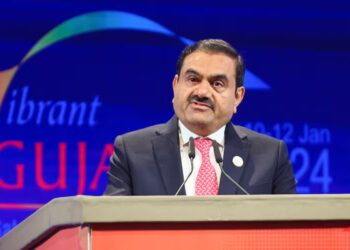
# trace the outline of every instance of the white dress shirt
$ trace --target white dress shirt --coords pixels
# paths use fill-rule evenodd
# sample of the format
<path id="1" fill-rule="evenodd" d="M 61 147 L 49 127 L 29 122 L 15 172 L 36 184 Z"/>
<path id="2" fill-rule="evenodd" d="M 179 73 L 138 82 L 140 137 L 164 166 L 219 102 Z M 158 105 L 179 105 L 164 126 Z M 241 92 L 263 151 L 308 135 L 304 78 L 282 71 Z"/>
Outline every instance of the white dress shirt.
<path id="1" fill-rule="evenodd" d="M 195 139 L 204 138 L 197 135 L 191 131 L 179 120 L 179 126 L 180 130 L 179 134 L 180 150 L 181 160 L 184 179 L 186 179 L 191 170 L 191 164 L 190 160 L 188 156 L 189 144 L 189 138 L 192 137 Z M 196 180 L 202 161 L 202 156 L 199 150 L 196 147 L 195 149 L 194 168 L 192 173 L 185 185 L 186 195 L 191 196 L 195 195 L 195 184 Z M 224 137 L 225 129 L 225 125 L 220 128 L 220 129 L 206 137 L 212 140 L 216 140 L 219 145 L 219 150 L 223 158 L 224 147 L 224 143 L 225 135 Z M 209 154 L 211 164 L 214 166 L 218 180 L 218 185 L 220 185 L 220 181 L 221 171 L 220 167 L 216 161 L 213 148 L 211 146 Z"/>

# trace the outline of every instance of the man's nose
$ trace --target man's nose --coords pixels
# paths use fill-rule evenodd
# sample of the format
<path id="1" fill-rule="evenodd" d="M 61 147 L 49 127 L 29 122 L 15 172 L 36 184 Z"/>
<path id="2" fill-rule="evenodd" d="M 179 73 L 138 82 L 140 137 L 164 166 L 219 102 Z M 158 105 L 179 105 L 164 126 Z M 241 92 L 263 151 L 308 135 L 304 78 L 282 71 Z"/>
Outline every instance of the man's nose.
<path id="1" fill-rule="evenodd" d="M 212 89 L 210 83 L 207 81 L 203 81 L 199 84 L 198 84 L 196 89 L 195 94 L 202 98 L 203 97 L 209 97 L 211 94 Z"/>

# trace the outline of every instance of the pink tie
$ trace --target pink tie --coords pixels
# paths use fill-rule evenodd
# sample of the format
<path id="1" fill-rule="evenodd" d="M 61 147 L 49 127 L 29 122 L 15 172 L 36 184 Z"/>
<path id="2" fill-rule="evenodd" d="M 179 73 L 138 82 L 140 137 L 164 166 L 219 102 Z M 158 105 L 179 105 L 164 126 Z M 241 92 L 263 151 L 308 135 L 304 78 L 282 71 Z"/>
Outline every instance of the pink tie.
<path id="1" fill-rule="evenodd" d="M 212 140 L 205 138 L 201 139 L 195 139 L 194 142 L 196 147 L 200 152 L 202 156 L 202 161 L 196 180 L 196 185 L 195 189 L 196 191 L 196 195 L 217 195 L 218 193 L 218 185 L 216 173 L 214 168 L 210 161 L 209 152 L 210 148 L 212 145 Z"/>

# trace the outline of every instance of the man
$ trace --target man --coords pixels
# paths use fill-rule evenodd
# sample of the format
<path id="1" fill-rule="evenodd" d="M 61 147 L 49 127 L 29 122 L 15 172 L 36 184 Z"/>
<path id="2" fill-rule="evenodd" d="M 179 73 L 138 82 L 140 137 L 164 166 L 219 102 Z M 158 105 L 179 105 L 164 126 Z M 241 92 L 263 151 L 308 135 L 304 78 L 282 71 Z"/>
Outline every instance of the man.
<path id="1" fill-rule="evenodd" d="M 245 92 L 243 85 L 244 71 L 244 63 L 236 50 L 223 40 L 209 39 L 200 41 L 186 48 L 179 57 L 177 65 L 177 72 L 172 83 L 174 95 L 173 104 L 176 115 L 165 124 L 158 125 L 136 131 L 117 137 L 115 143 L 115 151 L 111 159 L 110 169 L 108 173 L 108 185 L 105 191 L 105 195 L 174 195 L 187 177 L 189 177 L 184 186 L 179 192 L 180 195 L 201 195 L 242 194 L 246 191 L 251 194 L 279 194 L 296 193 L 294 175 L 285 143 L 281 141 L 232 124 L 231 119 L 243 99 Z M 242 189 L 223 174 L 213 152 L 213 140 L 218 143 L 220 153 L 223 157 L 223 169 L 230 177 L 240 185 Z M 195 154 L 193 171 L 191 171 L 191 162 L 188 156 L 190 137 L 195 138 Z"/>

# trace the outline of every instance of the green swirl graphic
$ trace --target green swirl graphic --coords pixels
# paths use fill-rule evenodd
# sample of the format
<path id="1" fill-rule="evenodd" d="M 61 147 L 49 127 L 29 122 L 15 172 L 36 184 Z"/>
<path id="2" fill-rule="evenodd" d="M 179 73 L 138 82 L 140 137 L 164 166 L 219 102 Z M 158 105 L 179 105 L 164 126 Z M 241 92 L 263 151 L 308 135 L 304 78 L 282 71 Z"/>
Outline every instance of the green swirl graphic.
<path id="1" fill-rule="evenodd" d="M 72 37 L 83 34 L 103 30 L 122 29 L 139 30 L 162 34 L 176 37 L 174 33 L 157 23 L 151 20 L 134 14 L 116 11 L 102 11 L 98 12 L 93 12 L 74 17 L 62 23 L 50 31 L 39 40 L 30 50 L 21 61 L 19 64 L 7 70 L 0 72 L 0 109 L 7 90 L 13 78 L 20 66 L 24 64 L 31 57 L 53 44 Z M 177 37 L 181 40 L 186 43 L 191 43 L 193 42 L 185 38 Z"/>
<path id="2" fill-rule="evenodd" d="M 71 18 L 51 30 L 40 39 L 30 50 L 24 57 L 19 64 L 7 70 L 0 72 L 0 110 L 7 90 L 13 78 L 20 67 L 29 59 L 36 54 L 53 44 L 77 35 L 104 30 L 120 29 L 124 29 L 144 31 L 156 33 L 174 37 L 178 39 L 186 45 L 194 43 L 192 40 L 179 36 L 178 36 L 163 26 L 151 20 L 141 16 L 125 12 L 115 11 L 100 11 L 98 12 L 92 12 Z M 265 90 L 271 88 L 267 84 L 248 70 L 246 70 L 245 83 L 246 88 Z"/>

